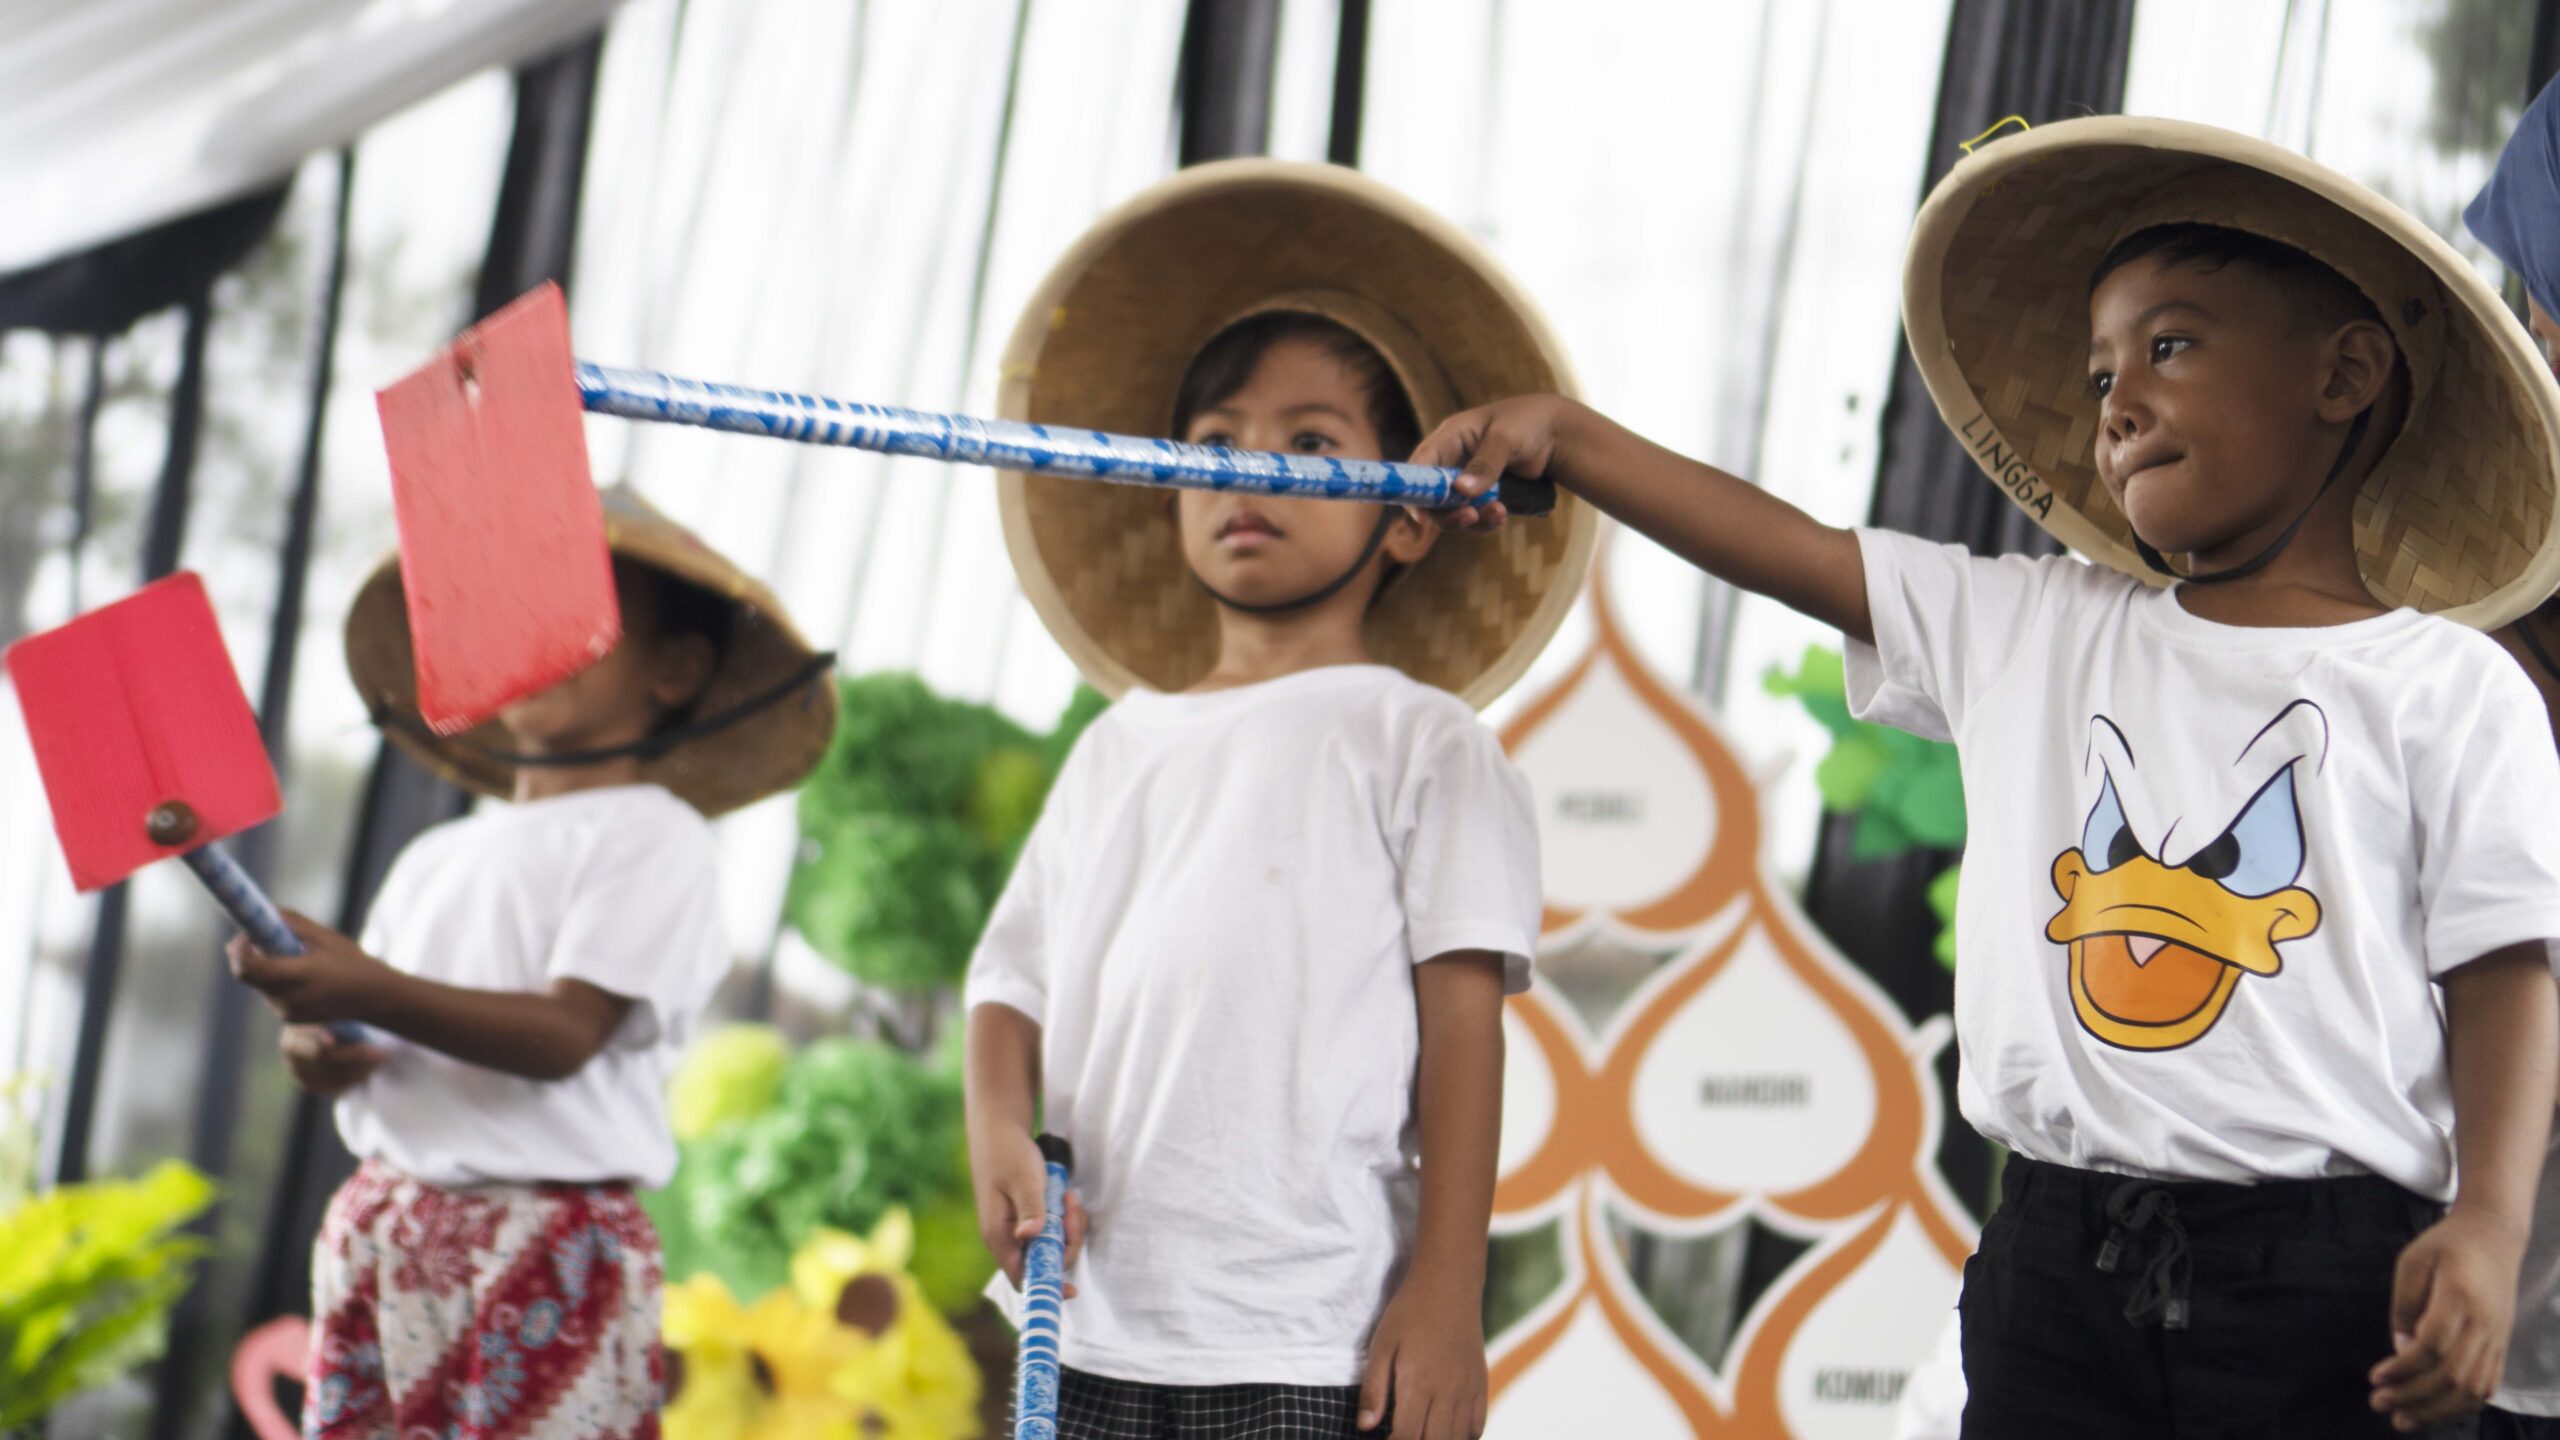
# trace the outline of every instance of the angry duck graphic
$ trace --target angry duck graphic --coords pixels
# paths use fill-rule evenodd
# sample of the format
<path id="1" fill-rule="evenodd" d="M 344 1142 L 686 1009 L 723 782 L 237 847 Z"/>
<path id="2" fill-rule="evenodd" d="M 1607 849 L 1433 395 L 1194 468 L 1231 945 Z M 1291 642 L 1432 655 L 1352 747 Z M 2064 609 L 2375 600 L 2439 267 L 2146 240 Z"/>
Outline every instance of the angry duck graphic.
<path id="1" fill-rule="evenodd" d="M 2078 1021 L 2088 1033 L 2112 1047 L 2159 1052 L 2191 1045 L 2213 1030 L 2248 977 L 2271 981 L 2284 966 L 2279 947 L 2312 934 L 2320 924 L 2320 901 L 2297 883 L 2305 859 L 2299 783 L 2319 773 L 2329 743 L 2325 716 L 2315 703 L 2296 699 L 2258 731 L 2228 766 L 2141 767 L 2134 744 L 2107 716 L 2092 718 L 2085 770 L 2099 782 L 2078 846 L 2057 856 L 2051 878 L 2063 904 L 2047 925 L 2047 937 L 2068 950 L 2069 988 Z"/>

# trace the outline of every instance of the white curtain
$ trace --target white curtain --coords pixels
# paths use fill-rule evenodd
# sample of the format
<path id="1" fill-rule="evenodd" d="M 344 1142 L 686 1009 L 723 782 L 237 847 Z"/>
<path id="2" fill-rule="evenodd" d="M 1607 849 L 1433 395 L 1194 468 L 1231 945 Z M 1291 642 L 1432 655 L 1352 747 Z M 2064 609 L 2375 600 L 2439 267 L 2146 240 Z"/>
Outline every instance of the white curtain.
<path id="1" fill-rule="evenodd" d="M 1181 0 L 1139 0 L 1107 7 L 1021 5 L 1014 0 L 858 5 L 639 0 L 615 21 L 601 84 L 572 316 L 581 353 L 596 360 L 922 408 L 988 410 L 997 356 L 1019 309 L 1048 265 L 1098 213 L 1169 170 Z M 911 667 L 944 692 L 993 702 L 1045 729 L 1071 694 L 1075 674 L 1014 590 L 987 471 L 594 419 L 589 440 L 600 480 L 624 479 L 769 582 L 815 642 L 836 648 L 847 671 Z M 728 906 L 742 956 L 776 943 L 780 898 L 796 836 L 788 800 L 774 800 L 722 825 Z M 794 945 L 785 947 L 786 978 L 823 988 L 829 977 Z"/>
<path id="2" fill-rule="evenodd" d="M 1595 407 L 1671 447 L 1736 472 L 1837 524 L 1863 519 L 1873 487 L 1876 423 L 1896 352 L 1901 252 L 1927 146 L 1949 0 L 1749 0 L 1647 7 L 1639 19 L 1567 0 L 1409 0 L 1376 8 L 1363 165 L 1484 237 L 1549 312 Z M 1613 603 L 1634 640 L 1661 673 L 1714 699 L 1746 754 L 1778 780 L 1766 803 L 1771 853 L 1799 869 L 1810 855 L 1819 806 L 1809 776 L 1826 738 L 1794 705 L 1763 693 L 1760 674 L 1838 636 L 1754 596 L 1734 605 L 1729 636 L 1709 632 L 1708 582 L 1689 565 L 1628 534 L 1613 546 Z M 1574 657 L 1586 633 L 1577 619 L 1510 699 L 1516 705 Z"/>

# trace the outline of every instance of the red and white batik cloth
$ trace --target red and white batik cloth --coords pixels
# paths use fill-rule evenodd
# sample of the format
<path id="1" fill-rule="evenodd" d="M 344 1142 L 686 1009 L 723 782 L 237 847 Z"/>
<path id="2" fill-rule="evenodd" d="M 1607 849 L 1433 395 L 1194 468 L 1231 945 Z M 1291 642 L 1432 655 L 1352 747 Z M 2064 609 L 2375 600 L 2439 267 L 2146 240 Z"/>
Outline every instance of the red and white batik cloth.
<path id="1" fill-rule="evenodd" d="M 370 1160 L 334 1196 L 315 1250 L 313 1355 L 303 1432 L 314 1440 L 656 1440 L 664 1367 L 659 1344 L 662 1268 L 656 1232 L 627 1187 L 560 1185 L 433 1186 Z"/>

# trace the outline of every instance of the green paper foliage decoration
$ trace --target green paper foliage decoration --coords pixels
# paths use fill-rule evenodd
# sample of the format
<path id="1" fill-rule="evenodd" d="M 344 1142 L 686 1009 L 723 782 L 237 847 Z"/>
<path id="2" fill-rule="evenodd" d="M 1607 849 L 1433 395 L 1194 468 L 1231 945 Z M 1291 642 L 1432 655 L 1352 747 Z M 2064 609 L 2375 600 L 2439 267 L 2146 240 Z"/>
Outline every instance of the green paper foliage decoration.
<path id="1" fill-rule="evenodd" d="M 993 1267 L 978 1239 L 966 1161 L 961 1088 L 955 1054 L 919 1057 L 882 1042 L 838 1037 L 817 1041 L 791 1058 L 765 1110 L 727 1119 L 684 1146 L 676 1183 L 650 1200 L 652 1216 L 661 1218 L 669 1274 L 717 1273 L 741 1299 L 752 1299 L 786 1282 L 791 1254 L 819 1227 L 866 1234 L 891 1207 L 905 1207 L 920 1225 L 913 1271 L 936 1307 L 954 1315 L 969 1309 Z M 965 1209 L 968 1223 L 955 1233 L 949 1215 Z"/>
<path id="2" fill-rule="evenodd" d="M 1860 860 L 1882 860 L 1917 849 L 1960 850 L 1967 836 L 1964 797 L 1955 746 L 1853 718 L 1847 705 L 1844 661 L 1840 652 L 1809 645 L 1793 675 L 1774 667 L 1763 679 L 1771 694 L 1793 697 L 1832 736 L 1832 747 L 1815 768 L 1814 778 L 1826 811 L 1856 816 L 1850 854 Z M 1952 866 L 1933 880 L 1927 897 L 1942 926 L 1934 948 L 1938 960 L 1951 969 L 1955 963 L 1953 919 L 1960 866 Z"/>
<path id="3" fill-rule="evenodd" d="M 791 1061 L 791 1046 L 779 1030 L 763 1024 L 733 1024 L 706 1034 L 691 1046 L 669 1086 L 669 1110 L 672 1132 L 679 1142 L 695 1141 L 730 1123 L 760 1115 L 773 1105 Z"/>
<path id="4" fill-rule="evenodd" d="M 912 994 L 955 984 L 1073 738 L 1101 707 L 1100 697 L 1081 687 L 1055 735 L 1036 736 L 989 706 L 942 698 L 911 673 L 887 672 L 842 679 L 840 718 L 826 754 L 799 794 L 801 849 L 786 895 L 786 919 L 815 950 L 869 985 Z"/>

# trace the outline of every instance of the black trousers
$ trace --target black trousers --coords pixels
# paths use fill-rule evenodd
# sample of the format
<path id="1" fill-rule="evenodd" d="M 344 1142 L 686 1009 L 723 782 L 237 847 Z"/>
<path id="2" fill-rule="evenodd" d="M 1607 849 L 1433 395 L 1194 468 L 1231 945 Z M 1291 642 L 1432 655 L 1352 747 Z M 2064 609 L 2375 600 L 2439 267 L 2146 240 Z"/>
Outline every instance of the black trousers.
<path id="1" fill-rule="evenodd" d="M 2498 1410 L 2493 1407 L 2481 1415 L 2477 1440 L 2560 1440 L 2560 1417 L 2541 1417 L 2520 1415 Z"/>
<path id="2" fill-rule="evenodd" d="M 1247 1384 L 1179 1386 L 1120 1380 L 1064 1367 L 1061 1373 L 1058 1426 L 1059 1440 L 1349 1440 L 1361 1434 L 1384 1433 L 1392 1422 L 1392 1407 L 1376 1433 L 1357 1430 L 1359 1387 Z"/>
<path id="3" fill-rule="evenodd" d="M 2404 1245 L 2439 1216 L 2441 1208 L 2377 1176 L 2235 1185 L 2206 1182 L 2158 1183 L 2012 1158 L 2003 1175 L 2002 1200 L 1965 1270 L 1961 1306 L 1967 1396 L 1965 1440 L 2343 1440 L 2399 1436 L 2369 1405 L 2369 1369 L 2393 1351 L 2389 1307 L 2394 1264 Z M 2477 1421 L 2468 1419 L 2428 1432 L 2436 1440 L 2473 1437 Z"/>

